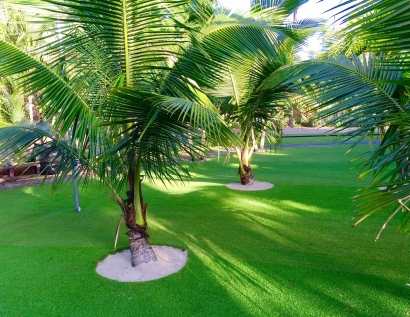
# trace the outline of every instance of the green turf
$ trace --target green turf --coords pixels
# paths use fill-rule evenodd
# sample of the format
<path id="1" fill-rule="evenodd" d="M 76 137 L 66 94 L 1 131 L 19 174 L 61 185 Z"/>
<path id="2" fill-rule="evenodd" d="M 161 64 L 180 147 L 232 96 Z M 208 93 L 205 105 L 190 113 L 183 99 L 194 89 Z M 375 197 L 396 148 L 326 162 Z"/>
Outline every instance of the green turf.
<path id="1" fill-rule="evenodd" d="M 187 265 L 178 273 L 159 280 L 141 283 L 122 283 L 105 279 L 95 272 L 96 263 L 112 252 L 115 228 L 120 214 L 119 209 L 106 198 L 106 191 L 93 184 L 81 196 L 82 212 L 76 214 L 70 186 L 51 197 L 47 194 L 49 187 L 31 187 L 0 192 L 0 316 L 306 316 L 405 316 L 410 310 L 410 274 L 409 239 L 395 232 L 396 220 L 376 243 L 374 239 L 385 216 L 375 216 L 352 230 L 353 204 L 349 198 L 368 181 L 358 181 L 348 161 L 366 147 L 362 146 L 352 153 L 344 156 L 345 146 L 325 146 L 321 147 L 284 148 L 274 154 L 256 152 L 253 163 L 256 180 L 274 182 L 274 189 L 257 192 L 239 192 L 226 188 L 226 183 L 238 181 L 236 162 L 233 156 L 225 166 L 215 158 L 196 168 L 194 180 L 182 187 L 144 185 L 144 196 L 149 205 L 150 232 L 152 244 L 176 246 L 188 250 L 189 258 Z M 124 227 L 119 242 L 120 249 L 128 246 Z"/>

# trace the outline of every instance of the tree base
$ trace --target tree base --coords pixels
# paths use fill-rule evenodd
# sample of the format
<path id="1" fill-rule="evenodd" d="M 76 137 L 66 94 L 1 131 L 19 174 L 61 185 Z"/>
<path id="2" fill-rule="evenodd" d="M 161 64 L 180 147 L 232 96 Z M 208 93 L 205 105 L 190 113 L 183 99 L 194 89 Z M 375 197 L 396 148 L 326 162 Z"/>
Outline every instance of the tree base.
<path id="1" fill-rule="evenodd" d="M 141 265 L 137 267 L 132 267 L 131 262 L 131 254 L 129 250 L 124 250 L 114 254 L 109 255 L 102 261 L 98 263 L 96 270 L 98 274 L 106 278 L 123 282 L 138 282 L 156 280 L 175 273 L 182 269 L 186 265 L 188 258 L 188 252 L 180 249 L 167 246 L 151 246 L 157 256 L 157 261 L 152 263 Z"/>
<path id="2" fill-rule="evenodd" d="M 242 185 L 250 185 L 254 182 L 254 178 L 252 176 L 251 178 L 249 177 L 244 176 L 243 178 L 241 175 L 241 181 L 240 181 Z"/>
<path id="3" fill-rule="evenodd" d="M 151 246 L 148 241 L 147 237 L 143 236 L 142 237 L 136 238 L 130 238 L 131 261 L 133 267 L 135 267 L 141 264 L 147 263 L 151 263 L 157 261 L 156 255 L 155 254 Z"/>
<path id="4" fill-rule="evenodd" d="M 239 171 L 240 177 L 240 181 L 242 185 L 249 185 L 253 183 L 254 182 L 254 178 L 252 173 L 252 169 L 250 167 L 243 165 L 243 169 L 245 170 L 245 174 L 243 176 Z"/>

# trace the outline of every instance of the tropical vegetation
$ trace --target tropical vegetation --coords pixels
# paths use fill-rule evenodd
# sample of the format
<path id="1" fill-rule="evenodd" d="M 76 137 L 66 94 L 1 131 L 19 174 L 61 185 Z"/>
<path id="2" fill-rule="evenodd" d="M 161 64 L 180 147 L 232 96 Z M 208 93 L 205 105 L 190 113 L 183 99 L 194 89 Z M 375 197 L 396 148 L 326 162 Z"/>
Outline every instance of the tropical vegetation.
<path id="1" fill-rule="evenodd" d="M 259 21 L 271 21 L 280 25 L 288 25 L 290 35 L 278 33 L 277 37 L 273 35 L 265 38 L 264 49 L 255 55 L 238 58 L 237 67 L 224 67 L 225 79 L 212 94 L 217 97 L 221 114 L 233 129 L 237 130 L 243 144 L 235 149 L 239 164 L 238 172 L 242 186 L 253 183 L 254 178 L 251 166 L 252 156 L 255 150 L 255 141 L 263 137 L 267 139 L 271 144 L 279 144 L 281 137 L 282 125 L 293 109 L 297 107 L 297 100 L 286 88 L 282 89 L 277 87 L 273 90 L 259 90 L 258 88 L 267 77 L 282 66 L 295 63 L 295 53 L 302 48 L 304 42 L 309 35 L 318 30 L 319 22 L 308 20 L 287 22 L 289 18 L 305 1 L 284 1 L 279 3 L 273 8 L 261 11 L 256 9 L 253 16 L 258 17 Z"/>
<path id="2" fill-rule="evenodd" d="M 36 101 L 42 118 L 41 122 L 23 122 L 0 129 L 1 157 L 3 161 L 15 155 L 21 158 L 34 157 L 41 158 L 56 152 L 54 161 L 59 161 L 55 176 L 54 189 L 58 188 L 71 174 L 72 179 L 96 177 L 111 189 L 110 196 L 121 208 L 130 240 L 133 266 L 156 260 L 148 240 L 147 205 L 142 198 L 142 179 L 173 182 L 189 178 L 189 169 L 182 163 L 181 154 L 195 161 L 203 154 L 204 146 L 198 136 L 205 134 L 209 140 L 227 147 L 239 145 L 239 138 L 225 124 L 204 90 L 214 90 L 224 79 L 224 69 L 238 65 L 243 56 L 255 56 L 256 52 L 272 51 L 272 44 L 279 43 L 286 37 L 295 38 L 298 34 L 293 29 L 274 19 L 263 21 L 252 17 L 230 16 L 214 13 L 213 8 L 207 1 L 165 1 L 149 0 L 114 2 L 100 1 L 64 1 L 57 3 L 47 0 L 25 5 L 33 15 L 31 19 L 48 27 L 39 39 L 47 42 L 28 52 L 5 40 L 0 41 L 0 77 L 16 77 L 28 95 L 38 94 Z"/>
<path id="3" fill-rule="evenodd" d="M 19 85 L 17 76 L 2 76 L 0 79 L 0 127 L 18 123 L 24 120 L 36 121 L 40 120 L 38 112 L 35 104 L 35 95 L 27 95 L 24 90 L 24 87 Z M 0 11 L 0 36 L 2 40 L 15 46 L 26 52 L 31 51 L 37 46 L 45 44 L 40 39 L 44 25 L 31 23 L 25 20 L 26 16 L 26 12 L 16 9 L 2 7 Z"/>
<path id="4" fill-rule="evenodd" d="M 357 207 L 360 212 L 357 223 L 376 213 L 384 213 L 391 210 L 377 238 L 393 217 L 399 213 L 403 215 L 399 230 L 405 232 L 410 230 L 410 215 L 408 205 L 410 201 L 410 190 L 408 185 L 409 133 L 408 125 L 409 83 L 408 78 L 409 68 L 407 44 L 408 40 L 406 19 L 410 13 L 410 4 L 406 1 L 378 1 L 363 0 L 359 1 L 343 1 L 336 10 L 339 14 L 339 19 L 345 23 L 344 29 L 340 32 L 338 41 L 330 52 L 350 55 L 331 55 L 325 60 L 317 60 L 307 61 L 298 65 L 283 68 L 269 78 L 261 87 L 271 89 L 278 85 L 289 84 L 305 98 L 316 102 L 321 116 L 333 118 L 328 123 L 341 130 L 351 127 L 359 128 L 348 134 L 347 138 L 358 137 L 361 141 L 371 135 L 380 135 L 381 144 L 364 157 L 361 164 L 362 168 L 357 177 L 372 176 L 372 185 L 362 194 L 357 196 Z M 277 80 L 278 76 L 285 81 Z M 359 55 L 351 54 L 356 51 Z"/>
<path id="5" fill-rule="evenodd" d="M 13 5 L 20 4 L 32 14 L 31 21 L 46 27 L 34 31 L 37 40 L 28 39 L 30 49 L 18 46 L 13 38 L 0 38 L 0 77 L 9 91 L 24 88 L 25 97 L 34 96 L 42 120 L 32 122 L 24 121 L 0 129 L 0 157 L 3 162 L 15 154 L 22 160 L 29 157 L 40 158 L 56 152 L 59 162 L 53 189 L 57 189 L 68 177 L 88 179 L 95 177 L 110 188 L 110 196 L 121 208 L 130 239 L 133 265 L 154 261 L 155 256 L 148 241 L 147 205 L 142 196 L 142 180 L 176 182 L 190 177 L 190 169 L 182 163 L 182 154 L 195 161 L 202 157 L 206 147 L 201 136 L 206 136 L 208 141 L 237 149 L 241 182 L 246 185 L 253 180 L 251 161 L 253 150 L 249 143 L 252 135 L 273 132 L 280 137 L 279 117 L 289 108 L 289 103 L 315 103 L 323 116 L 334 118 L 329 122 L 342 130 L 349 127 L 360 127 L 347 136 L 361 140 L 377 133 L 381 134 L 381 144 L 365 157 L 359 177 L 372 174 L 372 186 L 363 194 L 358 196 L 359 222 L 371 215 L 391 210 L 382 230 L 400 211 L 404 216 L 399 229 L 407 232 L 410 228 L 410 190 L 409 183 L 408 74 L 409 69 L 406 24 L 410 9 L 408 1 L 345 0 L 335 11 L 346 24 L 333 51 L 348 55 L 329 55 L 326 60 L 313 60 L 293 65 L 293 54 L 310 30 L 303 31 L 307 23 L 292 23 L 285 19 L 305 0 L 281 1 L 274 9 L 257 10 L 249 15 L 228 14 L 223 10 L 216 10 L 209 1 L 163 1 L 155 0 L 121 1 L 58 1 L 44 0 L 28 3 L 16 0 Z M 8 82 L 15 82 L 19 85 L 14 89 Z M 10 120 L 7 124 L 19 122 L 20 118 Z M 239 128 L 239 138 L 231 129 Z"/>

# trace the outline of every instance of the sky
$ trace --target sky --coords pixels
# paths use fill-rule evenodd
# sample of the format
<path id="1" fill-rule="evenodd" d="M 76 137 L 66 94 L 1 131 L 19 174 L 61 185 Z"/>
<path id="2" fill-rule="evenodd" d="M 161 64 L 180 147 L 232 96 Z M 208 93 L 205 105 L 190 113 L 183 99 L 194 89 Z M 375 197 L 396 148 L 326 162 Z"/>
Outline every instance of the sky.
<path id="1" fill-rule="evenodd" d="M 324 0 L 321 2 L 317 2 L 320 0 L 310 0 L 309 2 L 300 7 L 297 13 L 297 19 L 312 18 L 321 18 L 328 19 L 330 24 L 332 21 L 332 13 L 326 11 L 335 6 L 339 4 L 342 0 Z M 218 0 L 222 5 L 233 10 L 240 10 L 240 11 L 249 9 L 250 5 L 250 0 Z M 320 50 L 321 42 L 318 37 L 314 37 L 309 40 L 309 45 L 306 49 L 306 51 L 316 51 Z M 307 55 L 302 54 L 301 58 L 307 58 Z"/>

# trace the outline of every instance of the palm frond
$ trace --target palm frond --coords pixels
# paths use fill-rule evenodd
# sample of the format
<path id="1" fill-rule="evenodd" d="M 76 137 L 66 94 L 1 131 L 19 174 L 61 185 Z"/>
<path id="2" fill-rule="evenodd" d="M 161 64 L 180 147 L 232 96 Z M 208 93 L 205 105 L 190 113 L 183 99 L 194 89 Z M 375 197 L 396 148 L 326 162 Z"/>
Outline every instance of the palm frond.
<path id="1" fill-rule="evenodd" d="M 408 98 L 397 98 L 400 88 L 397 83 L 403 82 L 403 70 L 397 66 L 386 67 L 381 61 L 392 58 L 387 55 L 364 54 L 359 57 L 353 55 L 351 59 L 341 56 L 336 59 L 324 61 L 311 61 L 292 66 L 287 66 L 280 69 L 260 86 L 265 89 L 290 84 L 290 89 L 300 90 L 306 98 L 314 100 L 323 117 L 332 117 L 330 124 L 338 125 L 340 130 L 349 127 L 356 127 L 357 129 L 347 134 L 348 138 L 358 137 L 355 145 L 376 131 L 381 133 L 382 138 L 381 145 L 356 160 L 363 159 L 358 177 L 372 176 L 372 186 L 364 194 L 357 196 L 359 213 L 359 222 L 375 213 L 391 211 L 388 222 L 397 214 L 399 209 L 404 211 L 405 216 L 399 230 L 406 231 L 410 229 L 407 208 L 410 195 L 408 184 L 410 165 L 408 158 L 410 157 L 409 130 L 407 122 L 409 117 Z M 379 190 L 380 186 L 387 189 Z"/>
<path id="2" fill-rule="evenodd" d="M 0 41 L 0 76 L 20 76 L 22 83 L 29 94 L 33 94 L 41 92 L 39 97 L 41 106 L 46 119 L 55 118 L 55 127 L 63 136 L 71 128 L 75 125 L 73 132 L 73 137 L 77 139 L 86 139 L 87 130 L 94 124 L 94 117 L 87 104 L 66 81 L 44 65 L 17 48 L 3 41 Z"/>
<path id="3" fill-rule="evenodd" d="M 4 163 L 13 158 L 16 164 L 25 163 L 28 158 L 34 160 L 39 161 L 46 156 L 53 155 L 54 159 L 50 164 L 57 162 L 56 167 L 53 186 L 54 191 L 65 182 L 68 177 L 76 177 L 89 172 L 90 167 L 87 160 L 66 140 L 61 140 L 56 132 L 54 132 L 49 124 L 45 122 L 38 125 L 30 123 L 23 122 L 12 126 L 0 128 L 0 163 Z M 77 166 L 82 166 L 78 170 Z"/>
<path id="4" fill-rule="evenodd" d="M 383 65 L 389 66 L 394 65 L 409 69 L 409 52 L 410 43 L 407 35 L 409 30 L 410 6 L 409 2 L 405 0 L 386 0 L 382 1 L 364 0 L 352 1 L 354 0 L 346 0 L 333 10 L 338 13 L 340 21 L 346 23 L 346 29 L 345 33 L 347 36 L 346 41 L 358 38 L 365 43 L 369 52 L 384 52 L 392 57 L 383 61 Z"/>

